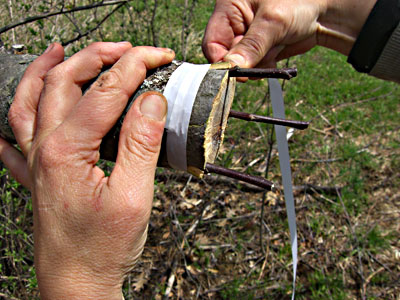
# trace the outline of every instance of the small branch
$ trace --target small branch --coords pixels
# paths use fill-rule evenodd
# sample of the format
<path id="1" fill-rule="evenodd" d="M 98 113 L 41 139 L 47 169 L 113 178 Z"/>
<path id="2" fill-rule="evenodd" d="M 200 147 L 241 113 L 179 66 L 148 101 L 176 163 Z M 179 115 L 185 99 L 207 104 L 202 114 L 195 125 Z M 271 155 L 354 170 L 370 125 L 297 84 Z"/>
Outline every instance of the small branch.
<path id="1" fill-rule="evenodd" d="M 84 33 L 82 34 L 78 33 L 78 36 L 66 42 L 63 42 L 62 45 L 64 47 L 88 35 L 96 30 L 113 14 L 126 3 L 122 3 L 116 7 L 101 20 L 95 27 L 90 29 Z"/>
<path id="2" fill-rule="evenodd" d="M 341 192 L 343 188 L 343 186 L 319 186 L 311 184 L 305 184 L 303 185 L 295 186 L 294 185 L 293 190 L 295 194 L 305 193 L 312 194 L 319 193 L 323 193 L 333 195 L 337 195 L 337 191 Z"/>
<path id="3" fill-rule="evenodd" d="M 295 68 L 287 68 L 281 69 L 269 68 L 265 69 L 257 68 L 240 68 L 236 66 L 230 69 L 229 70 L 229 76 L 232 77 L 239 77 L 262 78 L 271 78 L 290 79 L 297 76 L 297 69 Z"/>
<path id="4" fill-rule="evenodd" d="M 10 0 L 8 0 L 9 15 L 10 15 L 11 22 L 12 22 L 14 18 L 13 13 L 12 1 Z M 16 44 L 15 29 L 12 29 L 12 36 L 13 44 Z"/>
<path id="5" fill-rule="evenodd" d="M 260 176 L 254 176 L 247 174 L 239 172 L 219 166 L 207 163 L 206 165 L 205 172 L 208 173 L 213 173 L 226 176 L 237 180 L 243 181 L 250 184 L 257 186 L 266 190 L 272 191 L 275 189 L 273 183 Z"/>
<path id="6" fill-rule="evenodd" d="M 184 5 L 184 13 L 182 17 L 182 21 L 181 38 L 181 51 L 183 59 L 184 61 L 186 58 L 186 40 L 185 36 L 186 27 L 189 25 L 185 22 L 187 22 L 187 14 L 188 0 L 185 0 Z"/>
<path id="7" fill-rule="evenodd" d="M 263 240 L 263 229 L 264 213 L 266 196 L 266 192 L 264 191 L 262 195 L 262 200 L 260 214 L 259 238 L 260 247 L 262 251 L 262 252 L 265 256 L 265 262 L 267 259 L 267 254 L 266 256 Z M 274 130 L 271 129 L 273 128 L 268 128 L 270 131 L 268 142 L 269 147 L 266 164 L 266 168 L 264 178 L 268 178 L 269 169 L 272 155 L 273 146 L 273 142 Z M 270 107 L 271 106 L 268 106 L 268 112 Z M 262 271 L 259 275 L 261 276 Z"/>
<path id="8" fill-rule="evenodd" d="M 164 294 L 163 300 L 169 299 L 169 296 L 171 292 L 176 278 L 175 274 L 177 266 L 177 260 L 174 260 L 173 267 L 172 265 L 170 276 L 167 282 L 167 287 Z"/>
<path id="9" fill-rule="evenodd" d="M 258 115 L 242 112 L 231 110 L 229 116 L 235 118 L 248 121 L 266 123 L 286 126 L 302 130 L 308 128 L 309 124 L 309 122 L 297 121 L 281 119 L 282 118 L 277 118 L 269 117 Z"/>
<path id="10" fill-rule="evenodd" d="M 65 12 L 63 9 L 55 12 L 49 12 L 41 15 L 33 16 L 22 19 L 19 20 L 11 24 L 9 24 L 1 28 L 0 29 L 0 34 L 8 31 L 16 27 L 23 25 L 43 19 L 62 14 L 66 14 L 78 11 L 87 10 L 99 7 L 114 5 L 119 4 L 125 4 L 133 0 L 114 0 L 112 1 L 103 1 L 99 3 L 96 3 L 88 5 L 76 7 L 69 10 L 65 10 Z"/>
<path id="11" fill-rule="evenodd" d="M 156 33 L 155 26 L 155 18 L 157 10 L 158 4 L 158 0 L 155 0 L 154 3 L 150 25 L 151 25 L 151 30 L 153 42 L 153 46 L 156 47 L 158 46 L 158 37 Z"/>
<path id="12" fill-rule="evenodd" d="M 194 14 L 196 4 L 197 4 L 198 0 L 193 0 L 190 9 L 188 4 L 188 0 L 185 0 L 184 9 L 184 13 L 182 19 L 181 41 L 181 50 L 182 56 L 184 61 L 186 61 L 187 55 L 187 47 L 188 39 L 189 35 L 188 30 L 191 24 L 192 19 Z"/>
<path id="13" fill-rule="evenodd" d="M 72 23 L 79 35 L 83 35 L 82 34 L 81 30 L 75 21 L 73 17 L 72 17 L 67 14 L 65 15 L 68 20 Z"/>

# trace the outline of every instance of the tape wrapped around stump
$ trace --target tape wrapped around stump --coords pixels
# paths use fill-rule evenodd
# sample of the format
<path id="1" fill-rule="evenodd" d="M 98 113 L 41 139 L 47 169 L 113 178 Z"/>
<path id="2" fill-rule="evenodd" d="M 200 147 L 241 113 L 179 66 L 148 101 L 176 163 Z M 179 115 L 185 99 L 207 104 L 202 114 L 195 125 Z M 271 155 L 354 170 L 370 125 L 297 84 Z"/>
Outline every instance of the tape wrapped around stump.
<path id="1" fill-rule="evenodd" d="M 229 76 L 229 64 L 212 64 L 201 83 L 194 102 L 189 124 L 186 147 L 187 169 L 189 173 L 199 177 L 203 175 L 206 163 L 214 163 L 223 139 L 229 113 L 233 101 L 236 79 Z M 7 115 L 15 93 L 16 88 L 26 68 L 38 56 L 28 55 L 22 55 L 0 54 L 0 135 L 11 143 L 15 143 L 15 138 L 9 125 Z M 148 91 L 156 91 L 163 93 L 171 75 L 183 62 L 174 61 L 170 64 L 151 71 L 143 83 L 131 98 L 127 107 L 119 120 L 104 138 L 100 148 L 100 158 L 115 161 L 118 149 L 118 140 L 123 118 L 133 102 L 138 96 Z M 164 132 L 161 150 L 158 163 L 162 167 L 171 167 L 168 162 L 166 150 L 166 132 Z"/>

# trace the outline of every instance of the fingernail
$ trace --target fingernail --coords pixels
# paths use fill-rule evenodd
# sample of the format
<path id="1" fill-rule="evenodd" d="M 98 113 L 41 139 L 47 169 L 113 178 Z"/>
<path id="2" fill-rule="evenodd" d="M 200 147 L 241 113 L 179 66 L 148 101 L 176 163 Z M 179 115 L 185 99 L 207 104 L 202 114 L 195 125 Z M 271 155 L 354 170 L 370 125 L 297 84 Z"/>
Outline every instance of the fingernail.
<path id="1" fill-rule="evenodd" d="M 158 95 L 153 94 L 144 98 L 142 101 L 140 108 L 142 114 L 147 117 L 154 120 L 161 121 L 163 120 L 167 112 L 167 103 L 166 99 Z"/>
<path id="2" fill-rule="evenodd" d="M 128 41 L 121 41 L 116 44 L 132 44 Z"/>
<path id="3" fill-rule="evenodd" d="M 228 61 L 232 63 L 237 66 L 244 67 L 246 66 L 246 61 L 244 57 L 238 54 L 229 54 L 224 57 L 225 62 L 226 61 Z"/>
<path id="4" fill-rule="evenodd" d="M 169 54 L 175 53 L 173 52 L 175 51 L 169 48 L 156 48 L 159 50 L 163 52 L 165 52 Z"/>
<path id="5" fill-rule="evenodd" d="M 165 52 L 174 52 L 172 49 L 168 48 L 157 48 Z"/>
<path id="6" fill-rule="evenodd" d="M 54 47 L 54 43 L 50 44 L 44 52 L 43 54 L 46 54 L 50 52 Z"/>

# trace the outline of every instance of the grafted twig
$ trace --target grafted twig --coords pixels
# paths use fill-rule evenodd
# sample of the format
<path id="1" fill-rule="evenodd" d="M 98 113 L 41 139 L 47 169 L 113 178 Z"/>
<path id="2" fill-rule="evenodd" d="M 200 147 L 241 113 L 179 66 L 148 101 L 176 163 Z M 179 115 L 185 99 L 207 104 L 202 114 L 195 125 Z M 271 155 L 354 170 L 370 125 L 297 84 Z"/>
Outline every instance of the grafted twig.
<path id="1" fill-rule="evenodd" d="M 281 125 L 290 127 L 302 130 L 302 129 L 306 129 L 309 125 L 309 122 L 308 122 L 289 120 L 278 118 L 270 117 L 243 112 L 231 110 L 229 116 L 230 117 L 231 117 L 248 121 L 258 122 L 272 124 Z"/>
<path id="2" fill-rule="evenodd" d="M 236 66 L 236 67 L 229 69 L 229 76 L 234 77 L 240 77 L 263 78 L 271 78 L 290 79 L 297 76 L 297 69 L 295 68 L 282 68 L 284 69 L 268 68 L 264 69 L 260 68 L 241 68 Z"/>
<path id="3" fill-rule="evenodd" d="M 247 183 L 255 185 L 269 191 L 274 190 L 274 184 L 271 182 L 262 177 L 258 176 L 254 176 L 229 169 L 219 166 L 208 163 L 206 165 L 205 172 L 208 173 L 213 173 L 222 175 L 242 181 L 246 182 Z"/>

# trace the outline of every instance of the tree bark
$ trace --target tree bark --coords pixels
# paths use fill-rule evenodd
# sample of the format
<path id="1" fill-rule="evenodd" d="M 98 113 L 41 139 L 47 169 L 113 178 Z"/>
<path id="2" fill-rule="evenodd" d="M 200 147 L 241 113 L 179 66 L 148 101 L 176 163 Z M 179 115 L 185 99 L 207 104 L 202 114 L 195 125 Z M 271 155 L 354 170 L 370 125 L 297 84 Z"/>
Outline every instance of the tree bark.
<path id="1" fill-rule="evenodd" d="M 205 164 L 214 162 L 223 139 L 231 105 L 233 100 L 235 87 L 235 78 L 229 77 L 229 64 L 213 64 L 201 84 L 194 103 L 189 125 L 187 141 L 187 158 L 188 172 L 200 177 L 204 174 Z M 31 55 L 20 55 L 0 54 L 0 136 L 10 142 L 15 144 L 15 138 L 8 122 L 8 111 L 12 103 L 16 88 L 27 67 L 37 56 Z M 149 72 L 148 76 L 132 97 L 121 117 L 105 137 L 100 147 L 100 158 L 115 161 L 118 149 L 119 134 L 124 117 L 135 99 L 146 91 L 156 91 L 163 93 L 170 76 L 182 62 L 175 61 L 170 64 Z M 164 133 L 158 165 L 164 167 L 169 167 L 166 150 L 166 131 Z M 90 87 L 89 83 L 86 88 Z"/>

